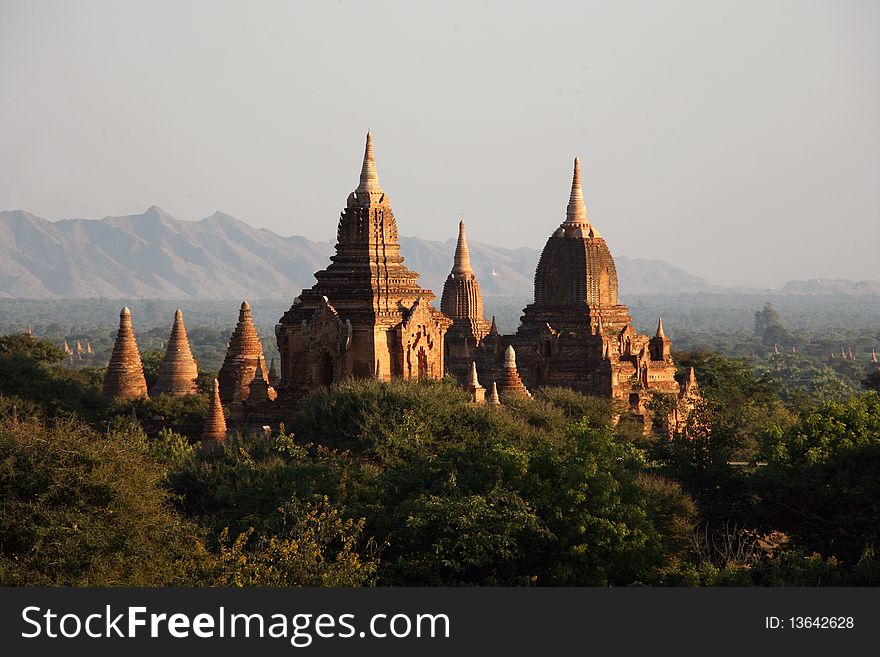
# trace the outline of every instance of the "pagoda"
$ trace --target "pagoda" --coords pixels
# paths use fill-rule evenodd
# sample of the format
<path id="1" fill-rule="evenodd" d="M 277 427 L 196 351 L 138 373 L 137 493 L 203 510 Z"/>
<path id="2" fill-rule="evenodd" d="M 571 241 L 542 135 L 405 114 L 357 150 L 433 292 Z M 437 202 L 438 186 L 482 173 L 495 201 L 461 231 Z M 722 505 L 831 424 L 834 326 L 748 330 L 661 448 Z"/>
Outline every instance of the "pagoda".
<path id="1" fill-rule="evenodd" d="M 338 221 L 335 253 L 326 269 L 316 273 L 316 284 L 299 295 L 275 327 L 281 362 L 277 394 L 282 407 L 289 408 L 314 389 L 348 378 L 375 378 L 379 380 L 441 378 L 444 373 L 444 334 L 452 322 L 430 304 L 435 295 L 417 284 L 418 275 L 404 266 L 398 241 L 397 225 L 388 196 L 379 183 L 373 148 L 372 135 L 368 133 L 358 187 L 349 196 Z"/>
<path id="2" fill-rule="evenodd" d="M 250 385 L 259 367 L 262 373 L 267 371 L 265 359 L 260 341 L 254 325 L 249 304 L 245 300 L 240 307 L 238 321 L 230 340 L 225 358 L 218 375 L 220 400 L 225 404 L 231 404 L 235 401 L 246 401 L 250 393 Z"/>
<path id="3" fill-rule="evenodd" d="M 123 401 L 148 397 L 147 386 L 141 359 L 132 326 L 131 313 L 128 307 L 124 307 L 121 311 L 118 331 L 111 356 L 103 382 L 103 395 L 108 398 Z"/>
<path id="4" fill-rule="evenodd" d="M 215 378 L 213 386 L 208 413 L 204 422 L 201 434 L 202 442 L 219 444 L 225 441 L 227 429 L 226 421 L 220 396 L 220 386 L 218 380 Z"/>
<path id="5" fill-rule="evenodd" d="M 198 375 L 198 367 L 192 354 L 185 327 L 181 309 L 176 309 L 174 321 L 163 360 L 159 368 L 157 380 L 153 386 L 152 394 L 164 393 L 179 396 L 198 394 L 198 388 L 196 382 Z"/>

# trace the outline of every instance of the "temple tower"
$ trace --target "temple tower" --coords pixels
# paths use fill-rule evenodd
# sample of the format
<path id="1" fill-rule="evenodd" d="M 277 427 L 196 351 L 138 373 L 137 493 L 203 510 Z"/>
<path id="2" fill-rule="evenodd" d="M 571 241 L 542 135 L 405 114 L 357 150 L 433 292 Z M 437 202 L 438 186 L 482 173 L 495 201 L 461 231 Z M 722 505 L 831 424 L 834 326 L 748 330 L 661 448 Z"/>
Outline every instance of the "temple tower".
<path id="1" fill-rule="evenodd" d="M 255 375 L 259 363 L 263 372 L 267 369 L 261 344 L 252 320 L 251 310 L 248 302 L 244 301 L 240 308 L 238 322 L 232 334 L 223 364 L 218 374 L 220 398 L 224 404 L 231 404 L 236 398 L 236 391 L 241 402 L 247 400 L 250 391 L 249 386 Z"/>
<path id="2" fill-rule="evenodd" d="M 128 307 L 124 307 L 120 313 L 119 327 L 108 367 L 103 381 L 103 393 L 105 397 L 123 401 L 139 398 L 148 398 L 147 387 L 142 364 L 131 322 L 131 313 Z"/>
<path id="3" fill-rule="evenodd" d="M 220 396 L 220 386 L 218 380 L 215 378 L 211 398 L 207 416 L 203 425 L 201 436 L 202 441 L 220 443 L 225 442 L 227 429 L 226 422 Z"/>
<path id="4" fill-rule="evenodd" d="M 462 220 L 459 224 L 459 234 L 454 259 L 453 267 L 445 282 L 441 298 L 441 311 L 452 319 L 452 324 L 446 334 L 445 344 L 446 370 L 464 383 L 467 379 L 472 352 L 479 344 L 483 337 L 489 333 L 490 326 L 483 316 L 483 300 L 479 284 L 472 268 L 464 223 Z"/>
<path id="5" fill-rule="evenodd" d="M 618 300 L 618 278 L 614 261 L 607 243 L 588 217 L 582 190 L 580 161 L 576 158 L 564 220 L 548 239 L 535 273 L 534 302 L 525 308 L 517 334 L 508 339 L 516 347 L 519 369 L 527 386 L 534 388 L 547 385 L 568 387 L 583 393 L 628 400 L 633 385 L 674 393 L 679 389 L 674 379 L 675 368 L 669 353 L 670 341 L 663 335 L 662 322 L 652 340 L 634 330 L 627 308 Z"/>
<path id="6" fill-rule="evenodd" d="M 153 387 L 152 394 L 164 393 L 179 396 L 198 394 L 198 388 L 196 382 L 198 375 L 198 367 L 192 354 L 185 327 L 181 309 L 176 309 L 174 320 L 163 361 L 160 365 L 157 379 Z"/>
<path id="7" fill-rule="evenodd" d="M 379 183 L 371 136 L 368 132 L 358 187 L 350 195 L 338 221 L 336 252 L 327 268 L 314 274 L 318 282 L 310 289 L 304 290 L 275 327 L 281 358 L 279 400 L 288 409 L 315 388 L 348 378 L 407 379 L 443 377 L 444 335 L 451 321 L 430 305 L 435 295 L 417 284 L 418 274 L 404 267 L 400 251 L 396 222 L 388 196 Z"/>

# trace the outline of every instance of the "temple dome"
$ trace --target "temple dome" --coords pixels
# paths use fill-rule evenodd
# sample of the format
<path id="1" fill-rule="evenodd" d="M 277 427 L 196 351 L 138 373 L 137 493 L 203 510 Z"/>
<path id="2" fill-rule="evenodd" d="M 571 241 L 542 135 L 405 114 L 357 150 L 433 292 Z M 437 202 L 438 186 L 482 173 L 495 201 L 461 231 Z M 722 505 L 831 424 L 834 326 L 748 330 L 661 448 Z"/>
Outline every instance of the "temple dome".
<path id="1" fill-rule="evenodd" d="M 618 279 L 614 260 L 605 241 L 588 220 L 582 192 L 579 159 L 575 158 L 572 187 L 565 220 L 548 240 L 541 255 L 535 274 L 535 305 L 566 306 L 586 304 L 592 306 L 612 306 L 618 304 Z"/>

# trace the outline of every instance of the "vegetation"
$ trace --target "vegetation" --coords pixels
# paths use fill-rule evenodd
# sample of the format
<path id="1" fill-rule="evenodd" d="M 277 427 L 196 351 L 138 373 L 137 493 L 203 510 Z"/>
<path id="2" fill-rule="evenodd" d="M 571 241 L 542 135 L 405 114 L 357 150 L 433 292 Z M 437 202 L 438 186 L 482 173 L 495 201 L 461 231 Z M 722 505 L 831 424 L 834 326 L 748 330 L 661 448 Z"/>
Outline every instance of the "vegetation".
<path id="1" fill-rule="evenodd" d="M 202 421 L 207 409 L 206 394 L 108 405 L 100 396 L 101 370 L 66 368 L 53 344 L 27 335 L 0 336 L 0 585 L 222 585 L 226 586 L 499 585 L 880 585 L 880 561 L 875 557 L 880 521 L 880 396 L 867 385 L 862 390 L 833 383 L 800 389 L 763 363 L 701 351 L 676 354 L 681 376 L 693 365 L 704 397 L 684 433 L 670 437 L 645 436 L 629 422 L 611 422 L 617 410 L 608 402 L 560 389 L 535 390 L 535 398 L 499 406 L 475 405 L 451 382 L 402 383 L 348 382 L 311 395 L 294 421 L 270 432 L 243 430 L 220 447 L 205 448 L 173 431 Z M 148 437 L 141 428 L 147 420 L 167 427 Z"/>

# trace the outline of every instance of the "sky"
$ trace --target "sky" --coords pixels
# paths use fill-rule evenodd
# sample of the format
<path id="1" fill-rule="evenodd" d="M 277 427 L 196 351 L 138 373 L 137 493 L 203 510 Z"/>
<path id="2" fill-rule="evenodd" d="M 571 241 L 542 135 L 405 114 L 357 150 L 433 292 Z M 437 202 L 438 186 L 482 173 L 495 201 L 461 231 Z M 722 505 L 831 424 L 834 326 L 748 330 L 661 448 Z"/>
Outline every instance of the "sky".
<path id="1" fill-rule="evenodd" d="M 465 219 L 470 239 L 500 246 L 540 248 L 565 215 L 574 156 L 581 156 L 587 212 L 615 255 L 661 259 L 722 285 L 779 286 L 787 280 L 817 278 L 880 279 L 880 2 L 868 1 L 689 1 L 397 2 L 91 1 L 0 0 L 0 209 L 23 209 L 48 219 L 137 214 L 155 203 L 179 219 L 197 220 L 218 210 L 277 233 L 333 242 L 339 213 L 358 179 L 366 131 L 372 129 L 380 181 L 390 197 L 401 234 L 445 241 L 455 236 L 459 218 Z"/>

